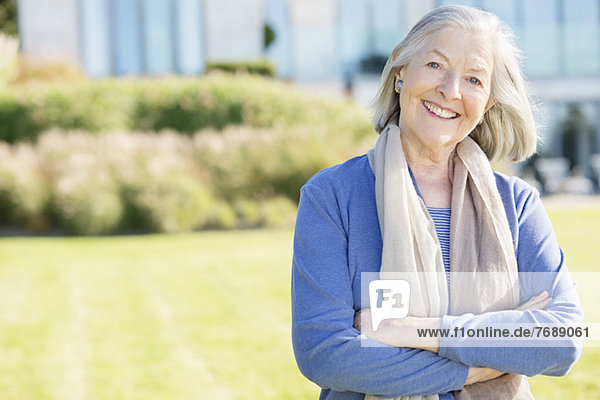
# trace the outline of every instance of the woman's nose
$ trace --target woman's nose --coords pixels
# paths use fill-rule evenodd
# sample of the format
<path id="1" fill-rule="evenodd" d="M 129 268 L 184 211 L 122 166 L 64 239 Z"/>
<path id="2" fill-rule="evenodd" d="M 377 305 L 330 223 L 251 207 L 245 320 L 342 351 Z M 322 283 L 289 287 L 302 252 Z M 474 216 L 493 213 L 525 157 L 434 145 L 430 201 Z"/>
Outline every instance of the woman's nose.
<path id="1" fill-rule="evenodd" d="M 445 74 L 443 82 L 439 85 L 438 90 L 443 96 L 445 100 L 455 100 L 461 98 L 460 85 L 460 81 L 458 76 L 453 73 L 449 72 Z"/>

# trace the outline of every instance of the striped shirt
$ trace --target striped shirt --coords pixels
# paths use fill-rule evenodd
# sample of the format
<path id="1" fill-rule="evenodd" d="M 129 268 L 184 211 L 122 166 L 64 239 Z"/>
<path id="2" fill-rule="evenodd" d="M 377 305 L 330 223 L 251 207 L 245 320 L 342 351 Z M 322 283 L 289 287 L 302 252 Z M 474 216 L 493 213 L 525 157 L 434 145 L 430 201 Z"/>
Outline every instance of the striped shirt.
<path id="1" fill-rule="evenodd" d="M 450 208 L 439 208 L 427 207 L 428 210 L 435 224 L 437 234 L 441 247 L 444 266 L 449 281 L 450 265 L 450 232 L 451 210 Z"/>

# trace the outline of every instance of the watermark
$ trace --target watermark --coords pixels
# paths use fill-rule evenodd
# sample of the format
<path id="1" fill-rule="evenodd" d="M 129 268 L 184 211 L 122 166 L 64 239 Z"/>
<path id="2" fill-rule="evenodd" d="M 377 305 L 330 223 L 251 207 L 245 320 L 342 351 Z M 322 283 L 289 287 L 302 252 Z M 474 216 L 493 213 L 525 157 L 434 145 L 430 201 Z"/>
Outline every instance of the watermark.
<path id="1" fill-rule="evenodd" d="M 381 322 L 386 319 L 403 318 L 408 315 L 410 302 L 410 286 L 408 282 L 404 280 L 374 280 L 369 283 L 369 296 L 371 308 L 371 323 L 373 331 L 377 331 Z"/>
<path id="2" fill-rule="evenodd" d="M 600 347 L 600 299 L 600 291 L 596 290 L 600 283 L 600 273 L 519 273 L 518 277 L 499 276 L 500 272 L 475 274 L 467 273 L 453 273 L 448 276 L 443 273 L 361 273 L 361 309 L 368 308 L 370 320 L 361 321 L 362 325 L 376 332 L 383 327 L 382 321 L 389 320 L 384 329 L 402 329 L 402 335 L 408 335 L 418 342 L 428 343 L 426 339 L 439 338 L 440 346 L 447 347 L 559 347 L 572 346 L 579 343 L 589 347 Z M 519 292 L 519 305 L 545 291 L 551 294 L 561 292 L 558 297 L 572 299 L 576 303 L 580 298 L 585 317 L 584 322 L 579 319 L 568 320 L 564 318 L 565 305 L 552 304 L 553 297 L 542 308 L 526 309 L 521 316 L 508 316 L 509 323 L 497 318 L 488 318 L 473 311 L 477 309 L 480 293 L 487 288 L 495 288 L 493 283 L 508 279 L 517 280 Z M 440 295 L 431 301 L 430 305 L 437 301 L 431 309 L 438 310 L 443 307 L 448 307 L 439 313 L 439 327 L 433 328 L 415 324 L 416 317 L 425 315 L 415 315 L 414 307 L 421 306 L 431 299 L 422 299 L 423 292 L 438 293 L 427 288 L 428 283 L 431 287 L 442 288 Z M 461 304 L 448 300 L 462 290 Z M 363 346 L 378 346 L 374 340 L 363 340 Z M 521 310 L 504 307 L 495 307 L 496 311 Z M 461 311 L 452 313 L 452 309 Z"/>
<path id="3" fill-rule="evenodd" d="M 550 340 L 564 338 L 590 338 L 590 326 L 566 326 L 553 324 L 551 325 L 529 325 L 514 327 L 500 327 L 497 323 L 492 326 L 488 326 L 476 328 L 468 328 L 456 326 L 452 328 L 426 328 L 416 329 L 418 337 L 430 337 L 473 338 L 489 339 L 502 338 L 511 338 L 548 339 Z"/>

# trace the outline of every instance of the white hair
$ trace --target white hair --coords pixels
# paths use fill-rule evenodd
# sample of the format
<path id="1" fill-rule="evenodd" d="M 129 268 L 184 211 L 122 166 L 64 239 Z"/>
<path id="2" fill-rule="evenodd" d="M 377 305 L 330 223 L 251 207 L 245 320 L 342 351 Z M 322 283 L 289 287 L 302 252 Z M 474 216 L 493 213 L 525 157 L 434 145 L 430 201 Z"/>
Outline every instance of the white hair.
<path id="1" fill-rule="evenodd" d="M 536 152 L 538 133 L 533 114 L 534 105 L 529 95 L 525 78 L 521 68 L 522 53 L 515 43 L 515 37 L 511 29 L 494 14 L 466 6 L 445 6 L 434 9 L 417 22 L 404 39 L 394 48 L 382 72 L 380 89 L 374 101 L 374 112 L 373 123 L 376 131 L 380 132 L 388 124 L 392 122 L 398 123 L 401 110 L 398 97 L 394 90 L 395 74 L 404 66 L 408 65 L 413 57 L 428 38 L 442 29 L 450 27 L 487 35 L 490 39 L 490 49 L 494 59 L 494 65 L 492 73 L 490 99 L 496 103 L 484 114 L 483 122 L 475 127 L 470 135 L 479 145 L 491 161 L 508 158 L 514 161 L 522 161 Z"/>

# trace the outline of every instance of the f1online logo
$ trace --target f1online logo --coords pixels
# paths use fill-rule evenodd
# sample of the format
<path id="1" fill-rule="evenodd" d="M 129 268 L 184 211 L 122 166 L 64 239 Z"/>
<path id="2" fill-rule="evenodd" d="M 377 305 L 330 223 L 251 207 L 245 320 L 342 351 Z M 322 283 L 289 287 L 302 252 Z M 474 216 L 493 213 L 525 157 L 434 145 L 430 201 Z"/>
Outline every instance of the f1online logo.
<path id="1" fill-rule="evenodd" d="M 404 280 L 374 280 L 369 283 L 369 297 L 371 312 L 372 331 L 376 331 L 383 320 L 397 318 L 403 318 L 408 315 L 410 296 L 410 286 L 408 282 Z"/>

